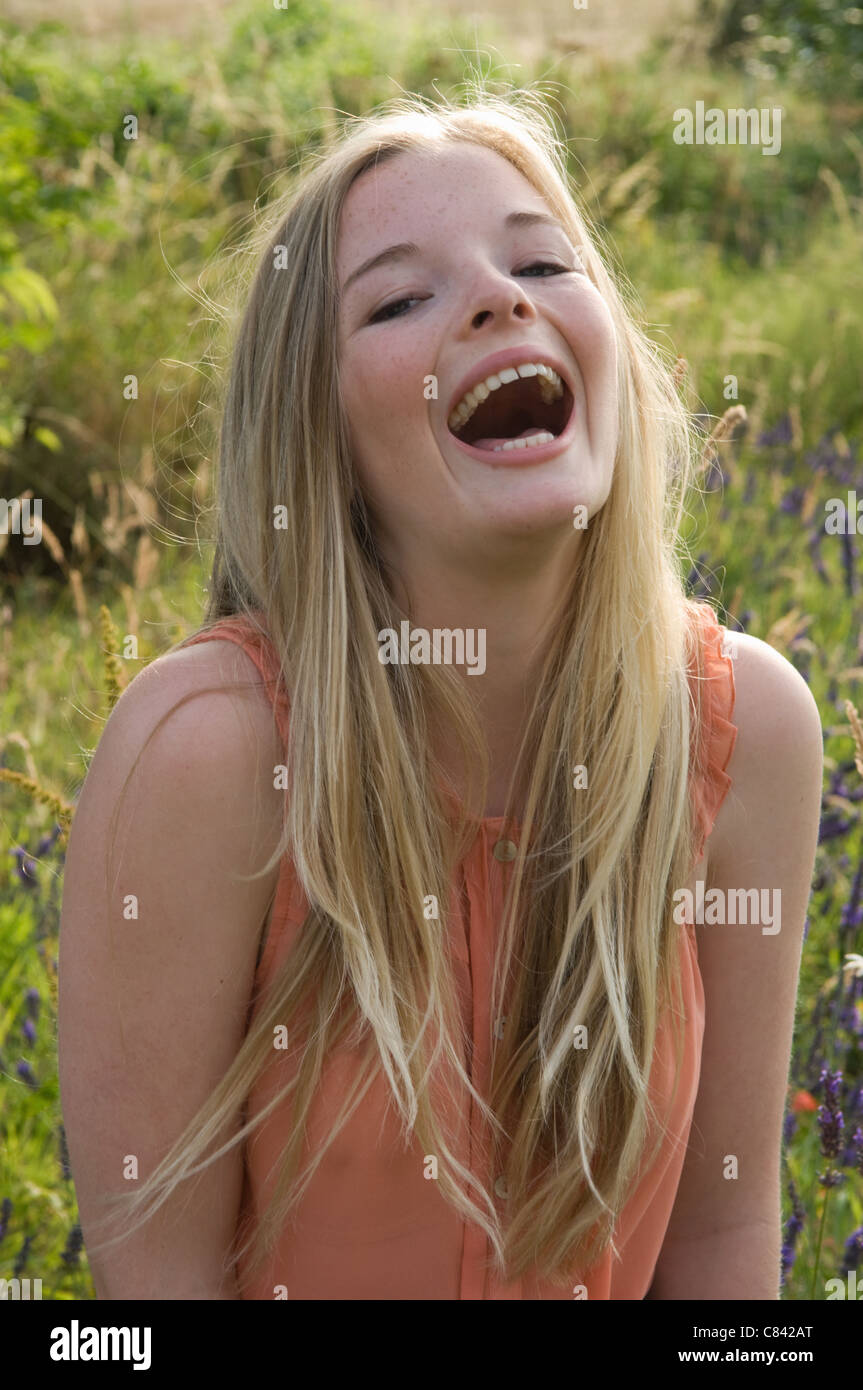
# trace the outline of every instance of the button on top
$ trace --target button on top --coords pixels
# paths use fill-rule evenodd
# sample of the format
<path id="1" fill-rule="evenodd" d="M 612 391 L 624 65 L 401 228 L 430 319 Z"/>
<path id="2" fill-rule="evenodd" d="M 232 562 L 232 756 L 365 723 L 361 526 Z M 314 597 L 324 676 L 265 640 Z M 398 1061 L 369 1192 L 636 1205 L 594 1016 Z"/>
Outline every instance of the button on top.
<path id="1" fill-rule="evenodd" d="M 495 858 L 500 862 L 509 862 L 515 859 L 517 852 L 517 847 L 511 840 L 505 839 L 500 839 L 493 847 L 492 852 Z"/>

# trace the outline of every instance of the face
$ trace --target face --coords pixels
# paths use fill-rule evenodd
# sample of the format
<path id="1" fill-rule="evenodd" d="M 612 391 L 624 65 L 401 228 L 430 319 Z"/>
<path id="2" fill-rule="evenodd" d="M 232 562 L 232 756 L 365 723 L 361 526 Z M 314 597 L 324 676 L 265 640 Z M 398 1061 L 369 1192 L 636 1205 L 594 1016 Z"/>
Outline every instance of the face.
<path id="1" fill-rule="evenodd" d="M 604 504 L 610 490 L 618 433 L 615 330 L 605 301 L 581 267 L 579 255 L 540 194 L 505 158 L 485 148 L 462 143 L 435 154 L 403 152 L 365 173 L 352 185 L 342 210 L 337 255 L 340 308 L 338 352 L 341 390 L 356 474 L 371 511 L 383 558 L 404 573 L 424 561 L 461 567 L 496 564 L 556 544 L 572 547 L 581 533 L 573 528 L 573 507 L 583 503 L 590 517 Z M 564 383 L 562 395 L 555 379 L 528 373 L 495 389 L 490 379 L 531 363 L 550 366 Z M 536 436 L 541 429 L 554 437 L 543 444 L 500 448 L 506 438 Z M 402 242 L 417 248 L 395 254 L 353 278 L 365 263 Z M 452 411 L 477 382 L 471 418 L 452 417 Z"/>

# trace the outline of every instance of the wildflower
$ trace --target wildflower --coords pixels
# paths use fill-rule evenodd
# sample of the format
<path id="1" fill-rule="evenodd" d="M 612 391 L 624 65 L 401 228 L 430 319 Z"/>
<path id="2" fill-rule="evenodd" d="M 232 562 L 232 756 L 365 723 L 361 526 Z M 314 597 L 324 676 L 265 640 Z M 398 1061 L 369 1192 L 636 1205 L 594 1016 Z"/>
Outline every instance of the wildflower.
<path id="1" fill-rule="evenodd" d="M 834 810 L 829 810 L 822 816 L 819 829 L 819 844 L 838 838 L 847 833 L 854 823 L 851 819 L 844 817 Z"/>
<path id="2" fill-rule="evenodd" d="M 843 967 L 844 971 L 857 978 L 863 978 L 863 955 L 850 953 L 846 955 L 845 959 L 846 963 Z"/>
<path id="3" fill-rule="evenodd" d="M 854 543 L 850 532 L 844 531 L 841 535 L 841 550 L 843 567 L 846 581 L 846 589 L 849 596 L 853 597 L 857 590 L 857 575 L 854 562 L 859 558 L 859 551 Z"/>
<path id="4" fill-rule="evenodd" d="M 38 1088 L 38 1082 L 28 1062 L 22 1059 L 18 1063 L 16 1068 L 17 1074 L 27 1085 L 34 1089 Z"/>
<path id="5" fill-rule="evenodd" d="M 28 1017 L 24 1021 L 22 1028 L 22 1032 L 25 1039 L 29 1044 L 33 1045 L 36 1040 L 36 1031 L 32 1019 Z"/>
<path id="6" fill-rule="evenodd" d="M 788 1193 L 791 1203 L 791 1211 L 786 1221 L 784 1231 L 784 1238 L 781 1251 L 781 1284 L 785 1285 L 792 1270 L 796 1254 L 797 1241 L 804 1224 L 804 1211 L 799 1199 L 793 1180 L 789 1178 Z"/>
<path id="7" fill-rule="evenodd" d="M 820 549 L 821 531 L 819 529 L 809 537 L 809 553 L 816 573 L 821 581 L 828 584 L 831 582 L 823 560 Z"/>
<path id="8" fill-rule="evenodd" d="M 66 1139 L 64 1126 L 61 1123 L 59 1130 L 60 1163 L 63 1180 L 71 1180 L 71 1170 L 67 1143 Z"/>
<path id="9" fill-rule="evenodd" d="M 13 1270 L 13 1278 L 19 1278 L 23 1272 L 29 1255 L 30 1248 L 33 1238 L 32 1236 L 27 1236 L 24 1241 L 16 1257 Z"/>
<path id="10" fill-rule="evenodd" d="M 53 831 L 49 834 L 41 838 L 37 846 L 36 853 L 36 857 L 40 858 L 49 853 L 57 839 L 62 832 L 63 828 L 59 822 L 56 822 Z"/>
<path id="11" fill-rule="evenodd" d="M 32 988 L 26 992 L 25 999 L 25 1003 L 28 1014 L 33 1020 L 38 1020 L 41 999 L 38 989 Z"/>
<path id="12" fill-rule="evenodd" d="M 80 1225 L 76 1224 L 71 1229 L 64 1249 L 61 1253 L 61 1259 L 67 1266 L 72 1267 L 78 1265 L 80 1252 L 83 1246 L 83 1235 Z"/>
<path id="13" fill-rule="evenodd" d="M 817 1103 L 811 1093 L 805 1090 L 798 1090 L 795 1095 L 792 1104 L 792 1110 L 795 1113 L 808 1112 L 815 1112 L 818 1108 Z"/>
<path id="14" fill-rule="evenodd" d="M 799 515 L 806 495 L 806 487 L 799 485 L 794 487 L 780 499 L 780 510 L 788 514 Z"/>
<path id="15" fill-rule="evenodd" d="M 74 805 L 65 800 L 22 773 L 14 771 L 0 765 L 0 780 L 19 787 L 33 798 L 38 804 L 48 806 L 62 823 L 62 833 L 65 834 L 74 812 Z"/>
<path id="16" fill-rule="evenodd" d="M 712 591 L 709 571 L 702 567 L 710 560 L 706 552 L 702 552 L 697 558 L 690 571 L 687 581 L 687 586 L 694 598 L 706 598 L 711 596 Z"/>
<path id="17" fill-rule="evenodd" d="M 786 413 L 780 420 L 776 426 L 769 430 L 762 432 L 758 437 L 756 443 L 759 447 L 767 446 L 786 445 L 792 442 L 793 433 L 790 415 Z"/>
<path id="18" fill-rule="evenodd" d="M 837 1187 L 843 1184 L 845 1180 L 845 1175 L 837 1169 L 828 1168 L 824 1173 L 818 1175 L 821 1186 L 828 1189 Z"/>
<path id="19" fill-rule="evenodd" d="M 841 1069 L 831 1072 L 827 1067 L 821 1071 L 820 1082 L 824 1091 L 824 1103 L 818 1107 L 817 1120 L 820 1136 L 820 1147 L 822 1156 L 829 1160 L 835 1160 L 841 1151 L 844 1120 L 839 1104 L 842 1079 Z M 843 1175 L 829 1165 L 825 1172 L 819 1175 L 819 1182 L 826 1188 L 838 1186 L 843 1180 Z"/>
<path id="20" fill-rule="evenodd" d="M 840 1272 L 845 1277 L 851 1270 L 855 1271 L 859 1268 L 863 1254 L 863 1225 L 854 1231 L 845 1242 L 843 1264 Z"/>
<path id="21" fill-rule="evenodd" d="M 861 925 L 863 921 L 863 908 L 861 908 L 861 900 L 863 900 L 863 861 L 857 869 L 851 888 L 848 901 L 843 907 L 840 925 L 844 927 Z M 857 960 L 861 962 L 861 972 L 863 972 L 863 957 L 858 956 Z"/>
<path id="22" fill-rule="evenodd" d="M 12 1210 L 12 1203 L 10 1198 L 5 1197 L 0 1205 L 0 1243 L 5 1238 Z"/>
<path id="23" fill-rule="evenodd" d="M 14 847 L 10 852 L 16 860 L 16 872 L 20 880 L 28 887 L 33 887 L 36 882 L 36 862 L 22 846 Z"/>
<path id="24" fill-rule="evenodd" d="M 858 1172 L 863 1177 L 863 1129 L 858 1126 L 852 1137 L 852 1142 L 854 1146 L 855 1165 Z"/>

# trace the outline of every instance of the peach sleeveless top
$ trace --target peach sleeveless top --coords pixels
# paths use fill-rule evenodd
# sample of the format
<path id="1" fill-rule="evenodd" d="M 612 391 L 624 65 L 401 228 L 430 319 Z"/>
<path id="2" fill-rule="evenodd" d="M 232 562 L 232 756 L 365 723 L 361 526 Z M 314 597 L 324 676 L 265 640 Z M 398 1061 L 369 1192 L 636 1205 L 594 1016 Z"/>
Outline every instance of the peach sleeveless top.
<path id="1" fill-rule="evenodd" d="M 490 1253 L 486 1233 L 463 1220 L 425 1175 L 424 1157 L 418 1145 L 402 1146 L 385 1076 L 377 1077 L 330 1147 L 301 1201 L 297 1217 L 283 1227 L 273 1253 L 244 1287 L 244 1299 L 319 1299 L 468 1300 L 573 1299 L 576 1289 L 549 1283 L 534 1275 L 503 1285 L 485 1265 Z M 693 924 L 681 932 L 681 980 L 685 1035 L 680 1083 L 673 1095 L 674 1041 L 668 1016 L 660 1023 L 649 1093 L 665 1123 L 665 1136 L 655 1161 L 641 1172 L 614 1229 L 619 1258 L 610 1250 L 578 1281 L 592 1300 L 640 1300 L 650 1287 L 681 1176 L 698 1087 L 704 1026 L 704 997 Z M 490 1071 L 490 988 L 496 926 L 501 919 L 512 844 L 501 835 L 518 836 L 511 822 L 492 817 L 478 822 L 476 837 L 460 865 L 450 907 L 454 962 L 473 1047 L 464 1064 L 484 1097 Z M 696 739 L 691 784 L 697 815 L 697 861 L 732 781 L 726 771 L 738 732 L 732 721 L 735 694 L 731 659 L 722 653 L 722 631 L 709 605 L 699 604 L 704 670 L 701 729 Z M 284 1136 L 291 1132 L 290 1100 L 281 1102 L 251 1135 L 244 1148 L 244 1179 L 240 1226 L 245 1231 L 260 1218 L 277 1173 Z M 300 931 L 309 906 L 290 862 L 282 862 L 265 941 L 257 967 L 249 1021 Z M 328 1133 L 343 1098 L 352 1060 L 350 1053 L 338 1052 L 327 1061 L 308 1126 L 302 1162 Z M 232 617 L 189 639 L 187 644 L 219 638 L 240 644 L 259 671 L 272 702 L 278 668 L 274 650 L 241 618 Z M 479 1115 L 472 1100 L 460 1120 L 464 1146 L 459 1155 L 476 1172 L 483 1171 L 499 1202 L 505 1203 L 505 1185 L 487 1170 Z M 258 1114 L 285 1083 L 288 1053 L 274 1050 L 274 1057 L 249 1097 L 247 1114 Z M 279 699 L 276 712 L 281 737 L 287 741 L 288 711 Z"/>

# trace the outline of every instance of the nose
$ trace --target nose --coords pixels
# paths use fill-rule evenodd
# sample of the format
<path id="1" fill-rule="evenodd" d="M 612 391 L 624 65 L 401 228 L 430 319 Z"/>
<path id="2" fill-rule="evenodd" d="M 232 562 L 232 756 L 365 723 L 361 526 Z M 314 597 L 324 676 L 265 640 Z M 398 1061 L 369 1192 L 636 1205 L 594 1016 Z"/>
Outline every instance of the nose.
<path id="1" fill-rule="evenodd" d="M 522 322 L 530 322 L 536 318 L 536 311 L 519 282 L 492 268 L 477 275 L 475 283 L 469 295 L 467 312 L 463 324 L 472 330 L 487 324 L 489 320 L 505 323 L 513 319 Z"/>

